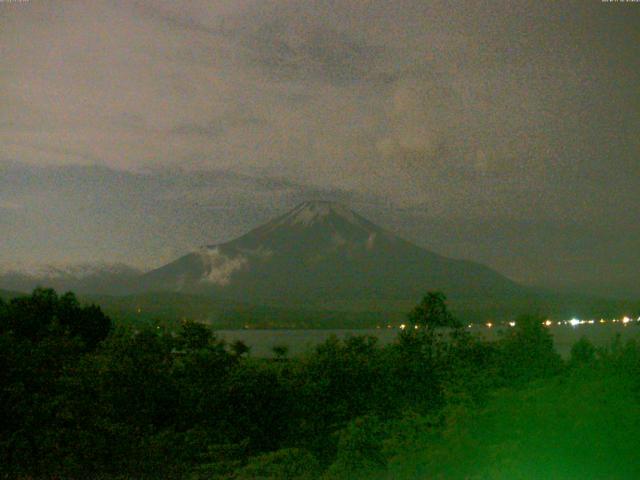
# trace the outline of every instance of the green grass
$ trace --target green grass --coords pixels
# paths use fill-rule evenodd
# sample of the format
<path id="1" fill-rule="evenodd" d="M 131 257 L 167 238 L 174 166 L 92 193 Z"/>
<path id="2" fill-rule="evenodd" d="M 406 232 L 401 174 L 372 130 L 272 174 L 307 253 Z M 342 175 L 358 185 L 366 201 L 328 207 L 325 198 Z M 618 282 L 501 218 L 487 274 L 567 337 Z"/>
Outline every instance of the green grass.
<path id="1" fill-rule="evenodd" d="M 523 389 L 510 389 L 496 392 L 489 404 L 480 413 L 461 408 L 450 412 L 444 432 L 435 439 L 432 434 L 424 431 L 424 442 L 419 440 L 393 458 L 383 478 L 406 479 L 432 478 L 523 479 L 619 479 L 640 478 L 637 437 L 640 432 L 640 405 L 636 380 L 629 375 L 592 372 L 581 372 L 580 374 L 537 382 Z"/>

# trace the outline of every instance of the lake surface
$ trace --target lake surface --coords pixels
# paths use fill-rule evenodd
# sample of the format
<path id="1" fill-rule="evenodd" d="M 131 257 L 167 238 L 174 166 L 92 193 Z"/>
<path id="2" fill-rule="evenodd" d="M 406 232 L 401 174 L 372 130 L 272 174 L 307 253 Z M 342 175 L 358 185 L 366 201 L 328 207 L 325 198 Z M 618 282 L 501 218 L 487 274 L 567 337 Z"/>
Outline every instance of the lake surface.
<path id="1" fill-rule="evenodd" d="M 323 342 L 333 335 L 339 338 L 345 338 L 349 336 L 366 335 L 378 338 L 379 343 L 383 345 L 393 342 L 397 337 L 400 330 L 396 328 L 382 328 L 378 329 L 335 329 L 331 330 L 297 329 L 292 330 L 282 329 L 264 330 L 254 329 L 232 330 L 216 330 L 217 335 L 229 342 L 240 340 L 247 344 L 251 349 L 251 355 L 258 357 L 273 357 L 273 346 L 287 346 L 289 350 L 289 355 L 297 355 L 311 350 L 315 346 Z M 623 342 L 635 338 L 640 339 L 640 327 L 636 322 L 625 326 L 621 324 L 590 325 L 586 324 L 573 327 L 568 325 L 556 325 L 548 327 L 554 338 L 556 349 L 563 357 L 568 357 L 572 345 L 583 336 L 587 338 L 596 346 L 608 346 L 619 333 Z M 499 339 L 500 331 L 510 327 L 500 328 L 488 328 L 484 326 L 472 326 L 468 331 L 489 341 Z"/>

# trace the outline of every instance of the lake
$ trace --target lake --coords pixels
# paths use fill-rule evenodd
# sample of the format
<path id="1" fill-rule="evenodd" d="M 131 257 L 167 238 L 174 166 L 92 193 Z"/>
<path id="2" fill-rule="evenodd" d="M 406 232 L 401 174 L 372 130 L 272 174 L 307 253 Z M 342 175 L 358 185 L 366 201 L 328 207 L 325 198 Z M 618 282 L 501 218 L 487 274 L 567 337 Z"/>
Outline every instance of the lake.
<path id="1" fill-rule="evenodd" d="M 274 357 L 272 350 L 273 346 L 288 346 L 290 355 L 296 355 L 309 351 L 316 345 L 323 342 L 333 335 L 339 338 L 358 335 L 366 335 L 378 338 L 380 344 L 388 344 L 395 340 L 400 330 L 396 328 L 382 328 L 378 329 L 335 329 L 331 330 L 309 329 L 264 329 L 216 330 L 217 335 L 229 342 L 241 340 L 251 348 L 251 355 L 258 357 Z M 638 337 L 640 333 L 640 328 L 637 323 L 626 325 L 619 324 L 592 325 L 588 324 L 576 326 L 564 325 L 555 325 L 548 327 L 554 338 L 556 349 L 564 358 L 568 357 L 572 345 L 583 336 L 587 338 L 596 346 L 609 346 L 615 337 L 619 333 L 623 342 Z M 510 327 L 498 328 L 489 328 L 477 325 L 466 330 L 489 341 L 499 339 L 500 331 Z"/>

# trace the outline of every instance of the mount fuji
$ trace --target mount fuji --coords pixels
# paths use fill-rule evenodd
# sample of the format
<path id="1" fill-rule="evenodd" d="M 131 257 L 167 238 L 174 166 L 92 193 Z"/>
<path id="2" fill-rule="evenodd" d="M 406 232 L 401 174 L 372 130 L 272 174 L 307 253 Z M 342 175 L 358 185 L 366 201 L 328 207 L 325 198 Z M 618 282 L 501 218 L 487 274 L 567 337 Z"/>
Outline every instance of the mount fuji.
<path id="1" fill-rule="evenodd" d="M 488 267 L 474 262 L 447 258 L 415 245 L 374 224 L 341 204 L 324 201 L 309 201 L 301 204 L 287 213 L 229 242 L 202 247 L 162 267 L 142 275 L 138 282 L 141 291 L 168 291 L 211 295 L 255 304 L 300 305 L 328 308 L 391 308 L 412 303 L 428 290 L 441 290 L 454 299 L 487 299 L 525 294 L 528 290 Z"/>

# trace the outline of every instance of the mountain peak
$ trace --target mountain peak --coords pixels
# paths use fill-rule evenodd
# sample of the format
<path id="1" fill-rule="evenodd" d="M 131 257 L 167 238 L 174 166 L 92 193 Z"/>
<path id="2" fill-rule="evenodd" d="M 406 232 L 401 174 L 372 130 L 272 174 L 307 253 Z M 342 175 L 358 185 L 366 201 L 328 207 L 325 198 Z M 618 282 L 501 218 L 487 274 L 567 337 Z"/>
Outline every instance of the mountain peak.
<path id="1" fill-rule="evenodd" d="M 457 294 L 476 295 L 498 291 L 509 293 L 518 286 L 484 266 L 445 258 L 407 242 L 367 220 L 344 205 L 329 201 L 305 201 L 281 216 L 246 233 L 239 238 L 190 253 L 167 265 L 146 274 L 142 284 L 145 291 L 177 290 L 198 293 L 219 293 L 227 298 L 269 304 L 282 301 L 307 303 L 317 301 L 324 305 L 328 302 L 371 302 L 376 305 L 389 299 L 391 305 L 398 299 L 418 298 L 426 289 L 438 289 Z"/>
<path id="2" fill-rule="evenodd" d="M 324 206 L 329 207 L 333 206 L 344 207 L 343 205 L 337 202 L 329 200 L 308 200 L 299 204 L 295 207 L 296 209 L 302 207 L 315 207 Z"/>
<path id="3" fill-rule="evenodd" d="M 300 204 L 280 219 L 280 224 L 308 226 L 325 221 L 329 218 L 340 218 L 352 224 L 360 224 L 358 217 L 348 207 L 336 202 L 315 200 L 313 201 L 306 201 Z"/>

